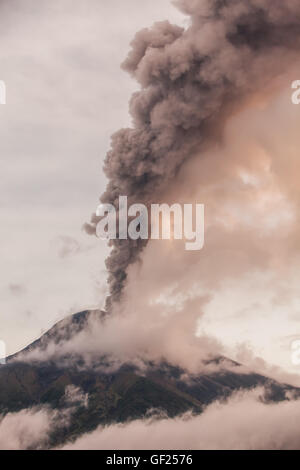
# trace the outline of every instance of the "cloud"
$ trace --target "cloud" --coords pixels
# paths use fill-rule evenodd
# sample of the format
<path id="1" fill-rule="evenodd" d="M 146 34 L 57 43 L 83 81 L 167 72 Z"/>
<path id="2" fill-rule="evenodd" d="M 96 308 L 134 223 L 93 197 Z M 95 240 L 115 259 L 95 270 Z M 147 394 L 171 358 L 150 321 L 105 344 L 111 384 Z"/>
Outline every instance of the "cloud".
<path id="1" fill-rule="evenodd" d="M 133 421 L 128 423 L 104 427 L 100 427 L 95 431 L 81 437 L 74 442 L 63 446 L 64 450 L 91 450 L 95 449 L 112 450 L 167 449 L 176 450 L 180 449 L 189 450 L 282 450 L 299 449 L 299 431 L 300 405 L 299 401 L 287 401 L 277 404 L 267 405 L 258 399 L 260 390 L 237 394 L 226 402 L 216 402 L 206 408 L 204 412 L 198 416 L 185 415 L 174 419 L 149 419 Z"/>
<path id="2" fill-rule="evenodd" d="M 56 410 L 46 406 L 37 406 L 16 412 L 10 412 L 4 415 L 0 415 L 0 450 L 25 450 L 32 449 L 37 450 L 50 447 L 53 435 L 61 429 L 65 429 L 70 425 L 70 421 L 73 415 L 80 406 L 88 407 L 88 394 L 83 392 L 81 387 L 70 385 L 65 388 L 65 393 L 62 402 L 63 406 Z"/>
<path id="3" fill-rule="evenodd" d="M 53 416 L 49 410 L 45 408 L 34 408 L 14 413 L 9 413 L 3 417 L 0 416 L 0 449 L 5 450 L 20 450 L 30 448 L 38 448 L 44 444 L 48 438 L 51 428 Z"/>
<path id="4" fill-rule="evenodd" d="M 85 245 L 81 244 L 73 237 L 69 236 L 61 235 L 52 240 L 51 246 L 57 251 L 59 258 L 67 258 L 82 253 L 86 252 L 95 248 L 91 245 Z"/>
<path id="5" fill-rule="evenodd" d="M 65 390 L 65 402 L 70 405 L 77 405 L 77 406 L 81 405 L 87 408 L 88 404 L 88 394 L 83 392 L 81 388 L 77 386 L 72 385 L 68 385 Z"/>
<path id="6" fill-rule="evenodd" d="M 131 50 L 122 67 L 139 82 L 140 90 L 131 97 L 130 108 L 133 126 L 119 131 L 112 136 L 112 144 L 105 161 L 104 170 L 109 181 L 105 193 L 100 197 L 101 202 L 113 204 L 118 210 L 118 197 L 125 194 L 130 202 L 141 202 L 148 204 L 155 202 L 167 192 L 178 172 L 191 157 L 196 156 L 201 165 L 206 147 L 221 139 L 224 123 L 243 106 L 269 86 L 273 87 L 276 79 L 281 76 L 283 70 L 295 62 L 300 45 L 298 30 L 300 7 L 296 2 L 290 2 L 283 7 L 277 3 L 266 0 L 258 4 L 255 0 L 246 3 L 240 0 L 232 2 L 192 2 L 183 0 L 175 3 L 190 17 L 190 26 L 184 28 L 165 22 L 155 23 L 152 28 L 146 28 L 137 33 L 131 44 Z M 114 301 L 118 301 L 127 282 L 128 270 L 139 258 L 147 243 L 143 240 L 117 240 L 111 241 L 112 251 L 106 262 L 110 292 L 107 304 L 109 311 Z M 87 233 L 95 233 L 100 217 L 93 214 L 91 224 L 86 225 Z"/>
<path id="7" fill-rule="evenodd" d="M 171 419 L 158 412 L 152 413 L 143 419 L 130 421 L 122 424 L 116 424 L 98 427 L 95 431 L 82 435 L 73 442 L 69 442 L 58 448 L 62 450 L 137 450 L 141 449 L 202 450 L 284 450 L 299 449 L 299 433 L 300 401 L 287 396 L 285 401 L 275 404 L 265 404 L 263 398 L 263 392 L 260 388 L 245 392 L 238 392 L 225 401 L 217 401 L 208 406 L 202 414 L 196 416 L 189 413 Z M 67 426 L 70 411 L 57 412 L 44 407 L 31 408 L 15 413 L 10 413 L 0 419 L 0 449 L 9 450 L 40 449 L 49 447 L 49 436 L 62 426 Z"/>
<path id="8" fill-rule="evenodd" d="M 157 413 L 147 417 L 143 420 L 136 420 L 125 423 L 106 426 L 99 426 L 95 431 L 83 435 L 74 442 L 65 444 L 61 449 L 68 450 L 102 449 L 106 450 L 173 449 L 200 450 L 205 449 L 234 450 L 243 449 L 250 450 L 259 449 L 282 450 L 299 449 L 299 434 L 300 402 L 290 397 L 286 401 L 276 404 L 265 404 L 262 399 L 262 392 L 259 388 L 248 392 L 238 392 L 225 402 L 215 402 L 208 406 L 201 415 L 194 416 L 190 413 L 171 419 Z M 14 413 L 10 413 L 0 419 L 0 450 L 19 450 L 31 448 L 39 449 L 49 446 L 49 435 L 59 427 L 67 423 L 65 415 L 45 408 L 33 408 Z"/>
<path id="9" fill-rule="evenodd" d="M 18 296 L 22 296 L 25 292 L 26 294 L 26 289 L 24 285 L 16 283 L 13 283 L 9 284 L 9 291 L 13 294 L 11 295 Z"/>
<path id="10" fill-rule="evenodd" d="M 5 339 L 9 353 L 13 353 L 26 345 L 37 337 L 42 329 L 46 329 L 70 311 L 95 306 L 103 301 L 102 291 L 97 288 L 98 282 L 105 286 L 104 259 L 109 254 L 105 244 L 87 237 L 81 228 L 92 208 L 96 207 L 99 192 L 105 188 L 106 180 L 100 167 L 114 128 L 129 125 L 128 98 L 135 88 L 133 82 L 119 67 L 127 53 L 131 39 L 137 29 L 161 18 L 168 18 L 172 21 L 180 21 L 183 17 L 168 1 L 136 0 L 101 2 L 94 0 L 40 0 L 38 6 L 34 0 L 0 0 L 0 13 L 4 25 L 1 34 L 1 80 L 5 80 L 7 87 L 7 104 L 1 107 L 0 150 L 3 157 L 1 178 L 0 201 L 2 222 L 0 252 L 2 266 L 0 319 L 1 337 Z M 73 238 L 82 246 L 93 245 L 91 251 L 62 259 L 52 250 L 52 241 L 61 235 Z M 26 285 L 28 295 L 16 298 L 6 288 L 10 282 Z M 28 310 L 33 313 L 31 319 L 25 317 Z M 135 11 L 134 15 L 128 16 L 128 11 Z"/>

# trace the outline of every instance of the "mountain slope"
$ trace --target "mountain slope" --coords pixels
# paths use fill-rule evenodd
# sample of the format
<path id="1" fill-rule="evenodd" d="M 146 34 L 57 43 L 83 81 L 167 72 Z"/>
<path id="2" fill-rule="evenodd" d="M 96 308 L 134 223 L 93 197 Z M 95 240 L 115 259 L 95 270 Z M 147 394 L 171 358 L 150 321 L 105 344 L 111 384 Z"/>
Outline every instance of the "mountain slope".
<path id="1" fill-rule="evenodd" d="M 22 352 L 8 358 L 7 364 L 0 367 L 0 413 L 5 414 L 36 406 L 46 406 L 61 411 L 70 410 L 70 415 L 67 425 L 56 429 L 51 436 L 50 445 L 56 445 L 94 429 L 100 424 L 109 424 L 143 417 L 152 410 L 158 410 L 172 417 L 188 411 L 200 413 L 206 405 L 217 399 L 224 399 L 237 390 L 243 390 L 261 386 L 265 389 L 264 400 L 277 401 L 285 399 L 287 391 L 300 396 L 300 389 L 285 385 L 258 374 L 234 372 L 234 368 L 209 375 L 188 376 L 186 371 L 166 363 L 157 364 L 147 363 L 142 372 L 135 366 L 128 364 L 121 366 L 117 371 L 108 373 L 90 368 L 82 368 L 78 361 L 66 367 L 59 366 L 53 361 L 29 363 L 22 362 Z M 103 313 L 98 311 L 90 312 L 85 311 L 77 314 L 57 324 L 38 340 L 24 350 L 31 351 L 37 348 L 46 348 L 50 340 L 56 344 L 83 328 L 92 314 L 103 318 Z M 74 390 L 79 397 L 71 400 L 67 392 Z M 219 362 L 221 357 L 214 361 Z M 234 365 L 239 365 L 230 361 Z"/>

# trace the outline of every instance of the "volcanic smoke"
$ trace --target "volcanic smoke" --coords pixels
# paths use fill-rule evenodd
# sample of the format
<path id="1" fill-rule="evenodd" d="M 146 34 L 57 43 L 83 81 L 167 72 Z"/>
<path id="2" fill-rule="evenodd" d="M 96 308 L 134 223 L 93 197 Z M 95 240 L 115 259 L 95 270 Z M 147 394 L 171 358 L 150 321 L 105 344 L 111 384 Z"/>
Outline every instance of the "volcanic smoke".
<path id="1" fill-rule="evenodd" d="M 265 87 L 280 75 L 300 46 L 300 4 L 297 0 L 206 0 L 178 0 L 174 2 L 180 10 L 189 16 L 189 27 L 182 28 L 165 21 L 154 24 L 152 28 L 139 31 L 131 44 L 131 50 L 122 67 L 138 81 L 141 89 L 133 95 L 130 101 L 130 113 L 132 117 L 132 128 L 118 130 L 112 137 L 112 145 L 105 159 L 104 170 L 109 180 L 106 190 L 100 199 L 101 203 L 113 204 L 118 212 L 118 201 L 120 196 L 127 196 L 129 204 L 142 203 L 147 206 L 158 201 L 185 161 L 197 153 L 201 159 L 201 151 L 221 137 L 224 122 L 259 90 Z M 138 259 L 141 252 L 147 244 L 147 240 L 116 240 L 111 241 L 112 251 L 106 262 L 108 273 L 109 294 L 105 310 L 110 311 L 112 304 L 120 299 L 127 277 L 127 268 Z M 93 214 L 91 222 L 84 227 L 88 233 L 95 234 L 99 217 Z"/>

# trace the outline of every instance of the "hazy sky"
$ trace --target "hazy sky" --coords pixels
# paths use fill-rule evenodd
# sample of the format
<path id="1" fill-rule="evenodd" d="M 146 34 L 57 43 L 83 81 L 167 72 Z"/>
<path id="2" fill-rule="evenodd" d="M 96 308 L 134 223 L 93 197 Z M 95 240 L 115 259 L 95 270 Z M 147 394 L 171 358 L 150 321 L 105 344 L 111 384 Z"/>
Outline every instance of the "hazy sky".
<path id="1" fill-rule="evenodd" d="M 107 250 L 104 243 L 87 236 L 80 228 L 97 206 L 99 194 L 105 189 L 105 179 L 102 170 L 102 162 L 109 145 L 111 134 L 119 128 L 129 124 L 128 101 L 131 94 L 138 86 L 119 68 L 129 49 L 129 44 L 137 30 L 158 20 L 168 19 L 177 23 L 186 19 L 166 0 L 112 0 L 108 2 L 96 0 L 2 0 L 0 4 L 1 23 L 0 38 L 0 79 L 7 83 L 7 104 L 0 106 L 0 124 L 1 186 L 0 192 L 1 230 L 0 338 L 6 341 L 9 353 L 25 345 L 66 314 L 103 302 L 105 285 L 104 260 Z"/>

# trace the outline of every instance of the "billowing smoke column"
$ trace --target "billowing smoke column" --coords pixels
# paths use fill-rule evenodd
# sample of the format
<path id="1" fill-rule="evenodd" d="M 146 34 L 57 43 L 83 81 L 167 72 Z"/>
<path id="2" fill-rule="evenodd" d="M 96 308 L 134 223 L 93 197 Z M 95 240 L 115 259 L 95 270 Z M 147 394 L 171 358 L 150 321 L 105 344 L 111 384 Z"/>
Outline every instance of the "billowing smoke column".
<path id="1" fill-rule="evenodd" d="M 133 128 L 119 130 L 112 138 L 112 146 L 106 157 L 104 169 L 109 181 L 106 191 L 101 197 L 101 202 L 114 204 L 117 209 L 119 195 L 127 195 L 130 204 L 140 202 L 148 205 L 156 200 L 185 161 L 193 154 L 218 136 L 225 118 L 249 96 L 281 72 L 288 54 L 300 48 L 300 1 L 296 0 L 179 0 L 175 2 L 184 13 L 190 15 L 190 26 L 186 29 L 173 25 L 166 21 L 155 24 L 152 28 L 139 31 L 132 43 L 132 49 L 122 67 L 133 75 L 141 85 L 141 90 L 132 96 L 130 104 Z M 146 241 L 115 240 L 107 264 L 110 294 L 107 301 L 107 309 L 119 299 L 126 280 L 126 269 L 137 259 Z M 99 218 L 94 214 L 90 224 L 86 224 L 87 233 L 95 233 Z"/>

